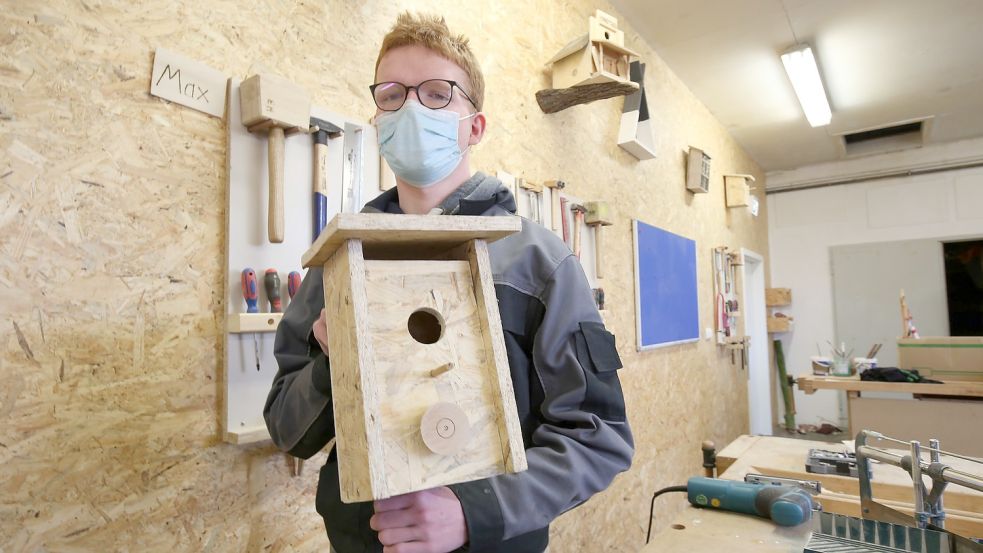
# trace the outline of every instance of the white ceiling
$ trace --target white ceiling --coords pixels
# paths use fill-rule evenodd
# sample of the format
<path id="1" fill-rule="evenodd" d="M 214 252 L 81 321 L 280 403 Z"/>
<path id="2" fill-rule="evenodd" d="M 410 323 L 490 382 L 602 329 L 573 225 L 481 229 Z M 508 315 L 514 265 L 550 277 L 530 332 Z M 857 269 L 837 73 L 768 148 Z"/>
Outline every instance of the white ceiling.
<path id="1" fill-rule="evenodd" d="M 615 7 L 767 172 L 844 159 L 839 134 L 932 116 L 925 135 L 926 145 L 983 136 L 983 0 L 611 0 Z M 807 123 L 778 56 L 797 41 L 812 44 L 822 72 L 833 113 L 831 125 L 812 129 Z"/>

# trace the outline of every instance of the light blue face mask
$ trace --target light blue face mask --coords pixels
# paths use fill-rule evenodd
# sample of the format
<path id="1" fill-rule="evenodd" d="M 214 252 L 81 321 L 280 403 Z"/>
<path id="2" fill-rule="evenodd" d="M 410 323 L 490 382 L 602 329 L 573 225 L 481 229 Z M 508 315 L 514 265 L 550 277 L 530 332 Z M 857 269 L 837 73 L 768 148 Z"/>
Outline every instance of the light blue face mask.
<path id="1" fill-rule="evenodd" d="M 429 109 L 416 102 L 407 101 L 401 109 L 381 115 L 376 118 L 380 152 L 397 177 L 409 184 L 422 188 L 435 184 L 450 175 L 459 164 L 463 155 L 458 143 L 458 121 L 472 117 L 477 114 L 460 117 L 455 111 Z"/>

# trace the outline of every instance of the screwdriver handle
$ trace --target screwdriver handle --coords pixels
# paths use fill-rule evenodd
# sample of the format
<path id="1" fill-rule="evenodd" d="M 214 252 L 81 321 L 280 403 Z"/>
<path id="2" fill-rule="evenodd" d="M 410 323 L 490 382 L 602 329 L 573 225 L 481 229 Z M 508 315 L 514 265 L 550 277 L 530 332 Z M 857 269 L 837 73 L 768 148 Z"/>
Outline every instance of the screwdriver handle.
<path id="1" fill-rule="evenodd" d="M 282 313 L 282 306 L 280 294 L 280 281 L 277 269 L 271 268 L 266 270 L 264 280 L 267 297 L 270 303 L 270 313 Z"/>
<path id="2" fill-rule="evenodd" d="M 302 279 L 300 273 L 297 271 L 293 271 L 288 274 L 288 294 L 291 302 L 299 289 L 301 285 Z"/>
<path id="3" fill-rule="evenodd" d="M 256 273 L 252 268 L 245 268 L 241 274 L 241 284 L 243 297 L 247 305 L 247 313 L 258 313 L 257 303 L 258 299 L 258 285 Z"/>

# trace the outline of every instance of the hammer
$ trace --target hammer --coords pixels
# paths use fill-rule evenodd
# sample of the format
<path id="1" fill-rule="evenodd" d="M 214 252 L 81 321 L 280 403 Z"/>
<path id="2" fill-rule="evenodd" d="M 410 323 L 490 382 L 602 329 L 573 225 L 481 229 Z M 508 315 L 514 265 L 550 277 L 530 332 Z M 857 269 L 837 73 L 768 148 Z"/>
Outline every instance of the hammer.
<path id="1" fill-rule="evenodd" d="M 595 254 L 596 276 L 598 279 L 603 278 L 602 235 L 602 227 L 612 225 L 609 207 L 608 203 L 603 201 L 593 201 L 586 204 L 587 213 L 586 216 L 586 224 L 590 226 L 594 227 L 595 239 Z"/>
<path id="2" fill-rule="evenodd" d="M 548 180 L 543 183 L 543 185 L 551 189 L 551 203 L 552 207 L 551 222 L 552 230 L 555 232 L 560 230 L 561 212 L 560 197 L 559 190 L 563 189 L 567 184 L 561 180 Z"/>
<path id="3" fill-rule="evenodd" d="M 303 89 L 283 78 L 270 74 L 256 74 L 244 80 L 240 86 L 241 119 L 250 132 L 268 131 L 269 202 L 268 207 L 268 232 L 270 243 L 282 243 L 284 238 L 283 185 L 284 134 L 308 130 L 310 111 L 310 101 Z"/>
<path id="4" fill-rule="evenodd" d="M 328 149 L 327 144 L 329 139 L 338 138 L 344 132 L 341 128 L 327 121 L 318 118 L 310 117 L 310 124 L 314 141 L 313 172 L 313 230 L 312 241 L 316 240 L 327 223 L 327 195 L 328 191 L 327 172 L 327 157 Z"/>
<path id="5" fill-rule="evenodd" d="M 573 239 L 573 254 L 580 260 L 581 246 L 581 236 L 584 219 L 584 214 L 588 211 L 582 204 L 571 204 L 570 208 L 574 215 L 575 221 L 575 227 Z"/>

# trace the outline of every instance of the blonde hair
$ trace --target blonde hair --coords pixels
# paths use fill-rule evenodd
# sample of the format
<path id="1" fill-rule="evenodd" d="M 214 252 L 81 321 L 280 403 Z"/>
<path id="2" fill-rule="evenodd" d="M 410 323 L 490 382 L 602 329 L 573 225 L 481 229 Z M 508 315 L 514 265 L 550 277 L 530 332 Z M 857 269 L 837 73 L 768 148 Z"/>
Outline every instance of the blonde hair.
<path id="1" fill-rule="evenodd" d="M 470 48 L 468 39 L 464 35 L 452 36 L 443 16 L 416 14 L 405 12 L 398 16 L 394 26 L 384 38 L 377 59 L 375 69 L 377 74 L 379 64 L 383 56 L 391 50 L 404 46 L 419 45 L 431 50 L 459 66 L 464 71 L 468 78 L 466 94 L 474 101 L 476 109 L 481 112 L 484 96 L 484 81 L 482 72 L 477 60 Z"/>

